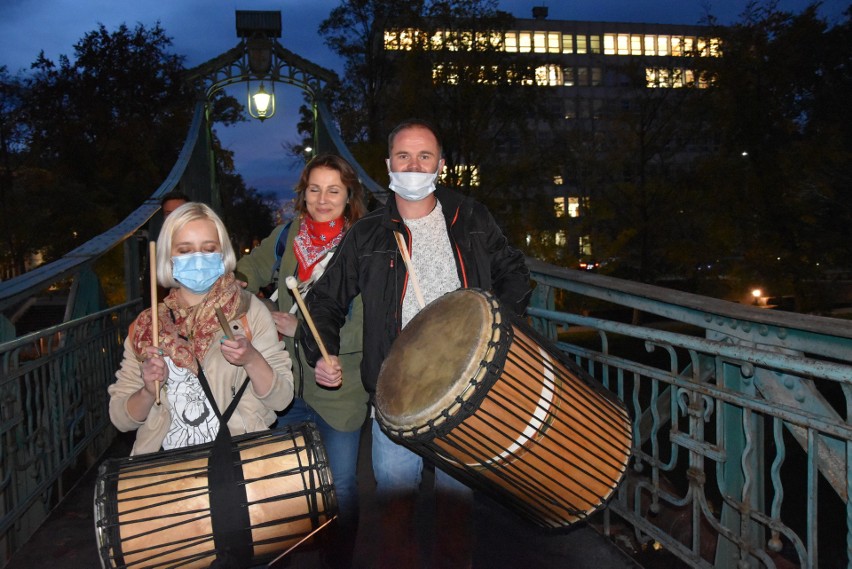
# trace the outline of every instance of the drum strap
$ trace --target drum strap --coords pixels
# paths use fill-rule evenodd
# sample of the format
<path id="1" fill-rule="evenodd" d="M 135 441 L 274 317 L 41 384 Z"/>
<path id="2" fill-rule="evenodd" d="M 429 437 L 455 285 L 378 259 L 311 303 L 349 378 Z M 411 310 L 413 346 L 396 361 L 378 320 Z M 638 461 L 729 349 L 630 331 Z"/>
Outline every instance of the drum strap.
<path id="1" fill-rule="evenodd" d="M 199 380 L 210 403 L 220 421 L 219 430 L 213 444 L 208 462 L 209 497 L 213 535 L 217 557 L 210 569 L 236 569 L 249 567 L 253 554 L 253 546 L 246 490 L 239 450 L 233 443 L 227 423 L 249 383 L 248 376 L 224 412 L 220 413 L 213 397 L 210 387 L 199 361 Z"/>

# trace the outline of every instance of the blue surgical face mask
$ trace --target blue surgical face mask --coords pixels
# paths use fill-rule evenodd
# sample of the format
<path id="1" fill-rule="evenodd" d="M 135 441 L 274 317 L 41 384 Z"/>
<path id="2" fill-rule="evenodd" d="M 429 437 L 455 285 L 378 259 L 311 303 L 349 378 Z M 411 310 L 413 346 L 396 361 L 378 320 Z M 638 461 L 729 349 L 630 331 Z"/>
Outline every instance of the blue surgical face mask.
<path id="1" fill-rule="evenodd" d="M 419 201 L 434 192 L 436 188 L 435 183 L 437 178 L 438 172 L 396 172 L 390 171 L 390 162 L 388 159 L 388 163 L 390 181 L 389 188 L 405 200 L 410 201 Z"/>
<path id="2" fill-rule="evenodd" d="M 172 270 L 173 278 L 190 291 L 197 294 L 204 294 L 208 292 L 219 277 L 223 275 L 225 271 L 222 253 L 218 252 L 205 253 L 199 252 L 189 254 L 174 256 L 172 258 L 173 269 Z"/>

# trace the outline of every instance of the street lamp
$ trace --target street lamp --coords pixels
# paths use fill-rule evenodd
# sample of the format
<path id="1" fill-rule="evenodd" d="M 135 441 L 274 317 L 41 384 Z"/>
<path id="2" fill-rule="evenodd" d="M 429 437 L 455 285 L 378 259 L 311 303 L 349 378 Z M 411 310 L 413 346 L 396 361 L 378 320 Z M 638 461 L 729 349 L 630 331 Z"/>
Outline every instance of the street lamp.
<path id="1" fill-rule="evenodd" d="M 250 82 L 247 82 L 248 107 L 249 115 L 262 121 L 272 117 L 275 112 L 274 82 L 272 85 L 272 92 L 267 93 L 264 87 L 264 83 L 261 81 L 257 92 L 252 94 L 250 87 Z"/>
<path id="2" fill-rule="evenodd" d="M 759 301 L 762 296 L 762 290 L 758 288 L 754 288 L 751 292 L 753 299 L 753 304 L 755 305 L 759 305 Z"/>

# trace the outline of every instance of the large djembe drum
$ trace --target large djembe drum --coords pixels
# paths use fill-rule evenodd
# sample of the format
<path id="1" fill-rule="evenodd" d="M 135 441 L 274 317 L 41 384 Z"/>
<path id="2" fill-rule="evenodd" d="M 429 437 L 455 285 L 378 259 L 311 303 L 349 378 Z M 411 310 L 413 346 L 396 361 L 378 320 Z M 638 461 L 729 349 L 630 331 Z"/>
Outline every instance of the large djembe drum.
<path id="1" fill-rule="evenodd" d="M 405 328 L 395 342 L 381 370 L 376 391 L 376 417 L 385 433 L 471 486 L 486 493 L 527 520 L 547 529 L 561 529 L 585 518 L 603 506 L 615 491 L 626 471 L 631 450 L 631 426 L 623 404 L 514 315 L 503 309 L 494 295 L 475 289 L 462 289 L 447 294 L 425 307 Z"/>
<path id="2" fill-rule="evenodd" d="M 224 516 L 245 517 L 250 535 L 252 565 L 266 563 L 307 537 L 337 513 L 337 501 L 324 447 L 313 422 L 234 437 L 232 441 L 238 459 L 233 466 L 241 470 L 245 496 L 238 508 L 217 508 L 209 481 L 211 444 L 105 461 L 100 467 L 95 492 L 95 529 L 102 565 L 106 568 L 208 568 L 217 555 L 214 539 L 214 521 Z"/>

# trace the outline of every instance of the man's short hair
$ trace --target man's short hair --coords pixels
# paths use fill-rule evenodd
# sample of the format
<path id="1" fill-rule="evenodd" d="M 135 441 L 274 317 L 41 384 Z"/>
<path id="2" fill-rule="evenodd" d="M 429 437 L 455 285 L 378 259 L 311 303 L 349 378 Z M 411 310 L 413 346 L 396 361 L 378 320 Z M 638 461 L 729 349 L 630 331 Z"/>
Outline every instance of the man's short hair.
<path id="1" fill-rule="evenodd" d="M 191 201 L 189 197 L 185 193 L 178 191 L 173 191 L 166 194 L 160 199 L 160 203 L 161 207 L 168 201 L 173 200 L 181 200 L 185 202 Z"/>
<path id="2" fill-rule="evenodd" d="M 428 121 L 417 118 L 410 118 L 398 124 L 390 133 L 388 137 L 388 155 L 390 156 L 394 140 L 398 133 L 409 128 L 423 128 L 430 131 L 435 137 L 438 143 L 439 157 L 440 159 L 443 155 L 443 151 L 441 138 L 436 127 Z"/>

